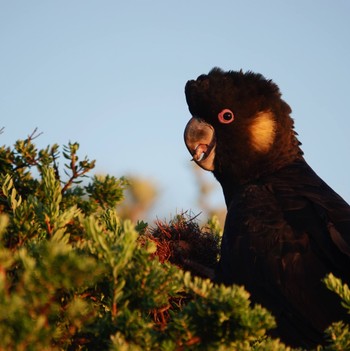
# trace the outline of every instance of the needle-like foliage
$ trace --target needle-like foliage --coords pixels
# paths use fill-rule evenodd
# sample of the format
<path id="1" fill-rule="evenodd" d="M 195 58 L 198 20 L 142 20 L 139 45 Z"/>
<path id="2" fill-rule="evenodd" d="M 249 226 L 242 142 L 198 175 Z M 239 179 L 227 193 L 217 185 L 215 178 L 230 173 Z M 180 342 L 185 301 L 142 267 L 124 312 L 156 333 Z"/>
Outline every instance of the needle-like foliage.
<path id="1" fill-rule="evenodd" d="M 38 150 L 34 143 L 37 134 L 33 133 L 27 139 L 18 141 L 13 148 L 2 146 L 0 153 L 0 351 L 29 350 L 162 350 L 166 351 L 199 350 L 291 350 L 278 341 L 267 337 L 267 333 L 276 323 L 269 312 L 260 306 L 250 304 L 249 295 L 243 287 L 215 285 L 211 280 L 203 278 L 213 273 L 218 254 L 220 231 L 215 220 L 202 229 L 193 217 L 183 214 L 167 222 L 156 221 L 154 227 L 142 222 L 135 224 L 128 220 L 122 220 L 116 211 L 116 205 L 123 200 L 123 192 L 128 183 L 125 178 L 86 176 L 94 166 L 94 161 L 79 161 L 77 143 L 71 143 L 63 149 L 62 155 L 66 162 L 63 173 L 59 165 L 61 154 L 57 145 Z M 339 350 L 340 345 L 348 345 L 349 333 L 345 326 L 338 324 L 327 332 L 332 342 L 327 350 Z"/>

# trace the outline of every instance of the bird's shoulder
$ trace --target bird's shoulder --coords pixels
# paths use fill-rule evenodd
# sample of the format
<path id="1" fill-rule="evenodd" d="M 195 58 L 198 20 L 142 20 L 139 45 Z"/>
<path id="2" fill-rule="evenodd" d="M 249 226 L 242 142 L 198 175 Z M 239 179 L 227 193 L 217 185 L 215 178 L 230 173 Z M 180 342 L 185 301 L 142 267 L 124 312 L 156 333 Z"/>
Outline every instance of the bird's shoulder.
<path id="1" fill-rule="evenodd" d="M 310 234 L 313 239 L 321 240 L 323 237 L 319 234 L 327 232 L 326 238 L 331 240 L 342 253 L 350 257 L 350 207 L 348 203 L 320 178 L 305 161 L 298 161 L 268 177 L 264 181 L 265 185 L 276 199 L 283 212 L 285 218 L 293 228 L 298 228 L 303 230 Z"/>
<path id="2" fill-rule="evenodd" d="M 232 251 L 229 255 L 236 254 L 238 258 L 242 252 L 250 255 L 279 261 L 294 268 L 296 258 L 304 264 L 317 259 L 327 261 L 334 271 L 342 273 L 344 265 L 348 266 L 350 255 L 350 206 L 337 194 L 309 167 L 305 161 L 300 161 L 262 179 L 242 186 L 233 197 L 228 210 L 224 231 L 223 243 Z"/>

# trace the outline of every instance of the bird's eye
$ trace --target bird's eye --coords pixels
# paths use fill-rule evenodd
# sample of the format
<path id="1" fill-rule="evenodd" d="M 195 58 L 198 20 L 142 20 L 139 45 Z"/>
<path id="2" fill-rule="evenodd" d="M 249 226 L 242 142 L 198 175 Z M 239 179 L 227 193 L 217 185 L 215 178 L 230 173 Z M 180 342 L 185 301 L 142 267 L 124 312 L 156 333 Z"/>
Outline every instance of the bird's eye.
<path id="1" fill-rule="evenodd" d="M 234 115 L 232 111 L 228 109 L 223 109 L 218 115 L 218 119 L 221 123 L 226 124 L 227 124 L 231 123 L 234 119 Z"/>

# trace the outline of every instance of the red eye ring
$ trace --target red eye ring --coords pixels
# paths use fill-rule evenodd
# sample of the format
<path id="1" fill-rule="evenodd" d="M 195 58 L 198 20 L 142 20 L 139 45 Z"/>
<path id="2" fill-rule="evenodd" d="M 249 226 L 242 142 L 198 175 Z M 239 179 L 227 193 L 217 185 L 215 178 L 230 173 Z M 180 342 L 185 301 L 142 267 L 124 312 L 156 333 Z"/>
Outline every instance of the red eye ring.
<path id="1" fill-rule="evenodd" d="M 218 119 L 220 123 L 227 124 L 231 123 L 234 119 L 234 115 L 232 111 L 229 109 L 223 109 L 218 115 Z"/>

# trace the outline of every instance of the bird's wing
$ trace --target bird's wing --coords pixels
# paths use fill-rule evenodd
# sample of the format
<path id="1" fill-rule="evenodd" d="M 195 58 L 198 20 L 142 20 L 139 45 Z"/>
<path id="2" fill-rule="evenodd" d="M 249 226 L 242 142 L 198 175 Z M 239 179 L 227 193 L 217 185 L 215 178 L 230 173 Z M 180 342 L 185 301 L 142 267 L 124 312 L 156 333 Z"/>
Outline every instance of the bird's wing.
<path id="1" fill-rule="evenodd" d="M 350 257 L 350 206 L 332 189 L 303 161 L 299 161 L 282 170 L 269 179 L 273 193 L 280 204 L 283 211 L 288 222 L 293 228 L 303 225 L 312 239 L 320 245 L 320 249 L 325 253 L 329 253 L 330 249 L 334 250 L 334 255 L 342 257 L 345 256 Z M 328 230 L 319 230 L 318 226 L 326 227 Z M 335 260 L 332 261 L 336 264 Z"/>
<path id="2" fill-rule="evenodd" d="M 344 319 L 346 315 L 342 308 L 338 299 L 334 294 L 326 289 L 322 281 L 326 274 L 332 272 L 350 282 L 350 250 L 350 209 L 346 202 L 342 199 L 319 178 L 305 162 L 299 162 L 257 183 L 246 186 L 234 197 L 228 211 L 223 237 L 221 257 L 218 270 L 218 280 L 228 284 L 242 284 L 251 292 L 253 300 L 262 304 L 273 312 L 278 320 L 280 329 L 294 328 L 305 334 L 320 333 L 334 320 Z M 310 296 L 315 297 L 310 302 Z"/>

